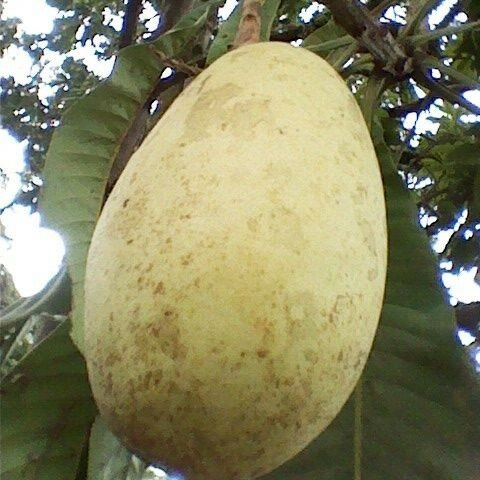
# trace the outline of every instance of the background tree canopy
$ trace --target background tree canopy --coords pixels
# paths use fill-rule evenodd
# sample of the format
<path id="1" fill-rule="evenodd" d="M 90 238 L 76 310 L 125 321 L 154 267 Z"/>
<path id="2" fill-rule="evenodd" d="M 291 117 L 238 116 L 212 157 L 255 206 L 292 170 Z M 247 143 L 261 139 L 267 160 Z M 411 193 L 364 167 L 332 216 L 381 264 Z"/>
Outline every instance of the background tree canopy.
<path id="1" fill-rule="evenodd" d="M 447 305 L 438 276 L 439 270 L 457 273 L 480 266 L 480 81 L 480 4 L 475 0 L 370 1 L 332 0 L 322 5 L 302 0 L 264 0 L 262 8 L 262 39 L 294 43 L 327 59 L 348 83 L 361 105 L 381 163 L 387 199 L 390 245 L 389 269 L 386 298 L 379 331 L 360 386 L 332 425 L 307 449 L 265 479 L 362 479 L 476 480 L 480 474 L 480 435 L 478 382 L 464 352 L 453 340 L 454 314 Z M 7 271 L 0 272 L 2 339 L 2 479 L 118 479 L 155 478 L 159 471 L 142 463 L 120 445 L 96 414 L 80 352 L 82 345 L 83 280 L 86 254 L 95 223 L 105 200 L 135 149 L 191 78 L 230 48 L 239 22 L 240 6 L 225 21 L 217 16 L 223 2 L 214 0 L 146 1 L 51 0 L 47 3 L 59 10 L 50 33 L 25 34 L 18 19 L 2 16 L 0 27 L 0 47 L 5 55 L 29 55 L 33 67 L 20 83 L 14 72 L 1 78 L 2 126 L 20 141 L 27 140 L 26 168 L 22 175 L 22 186 L 11 205 L 23 204 L 39 210 L 47 225 L 61 232 L 67 246 L 66 265 L 41 293 L 27 299 L 17 299 Z M 457 323 L 473 337 L 479 339 L 479 304 L 456 307 Z M 78 61 L 78 48 L 87 48 L 97 59 L 116 62 L 107 80 L 91 71 L 92 60 Z M 441 232 L 450 231 L 446 245 L 433 260 L 428 252 L 426 234 L 415 225 L 418 215 L 433 244 Z M 478 343 L 474 342 L 465 350 L 473 356 L 477 353 Z M 421 119 L 430 121 L 428 130 L 420 130 Z M 104 124 L 111 125 L 114 135 L 104 133 Z M 445 15 L 431 14 L 443 4 Z"/>

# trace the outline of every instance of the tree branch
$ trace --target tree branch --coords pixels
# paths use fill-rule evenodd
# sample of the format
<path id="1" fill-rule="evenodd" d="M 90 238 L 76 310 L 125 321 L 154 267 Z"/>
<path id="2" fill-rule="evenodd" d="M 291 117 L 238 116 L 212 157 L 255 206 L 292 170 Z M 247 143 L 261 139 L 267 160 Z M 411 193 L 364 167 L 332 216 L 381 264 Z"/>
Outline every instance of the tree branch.
<path id="1" fill-rule="evenodd" d="M 376 4 L 372 4 L 372 2 L 370 2 L 367 6 L 369 9 L 372 15 L 376 17 L 377 16 L 382 14 L 391 6 L 399 0 L 384 0 L 382 1 L 381 1 Z"/>
<path id="2" fill-rule="evenodd" d="M 435 101 L 435 97 L 430 94 L 424 97 L 417 100 L 411 103 L 392 107 L 387 110 L 388 114 L 392 118 L 402 117 L 408 114 L 413 112 L 417 112 L 428 109 L 433 102 Z"/>
<path id="3" fill-rule="evenodd" d="M 458 104 L 472 113 L 476 115 L 480 115 L 480 107 L 470 102 L 461 95 L 450 88 L 430 77 L 426 72 L 417 70 L 413 73 L 413 79 L 423 86 L 429 89 L 431 95 L 445 100 L 453 104 Z"/>
<path id="4" fill-rule="evenodd" d="M 462 3 L 464 2 L 459 2 L 451 6 L 449 11 L 443 19 L 437 26 L 437 30 L 445 27 L 449 25 L 454 19 L 456 15 L 462 11 Z"/>
<path id="5" fill-rule="evenodd" d="M 371 53 L 376 63 L 383 71 L 392 75 L 394 79 L 399 80 L 410 77 L 429 90 L 432 96 L 442 98 L 451 103 L 459 105 L 476 115 L 480 115 L 480 107 L 466 100 L 461 94 L 444 84 L 433 79 L 427 72 L 428 67 L 425 63 L 425 55 L 418 49 L 411 52 L 411 56 L 408 55 L 403 42 L 398 41 L 390 32 L 383 29 L 379 23 L 375 21 L 366 7 L 357 0 L 325 0 L 324 2 L 330 10 L 336 23 L 342 27 Z M 436 2 L 432 0 L 425 0 L 414 17 L 415 23 L 429 11 Z M 436 67 L 451 77 L 458 80 L 462 74 L 451 70 L 445 71 L 449 66 Z M 461 82 L 465 84 L 466 79 L 462 76 Z M 470 85 L 477 83 L 472 81 Z"/>
<path id="6" fill-rule="evenodd" d="M 383 70 L 389 73 L 395 78 L 400 79 L 404 78 L 412 73 L 412 63 L 402 45 L 396 41 L 391 32 L 376 21 L 367 8 L 361 3 L 355 0 L 326 0 L 324 3 L 328 6 L 333 16 L 336 23 L 342 27 L 372 54 L 377 63 L 381 66 Z"/>
<path id="7" fill-rule="evenodd" d="M 441 72 L 442 76 L 448 76 L 451 82 L 458 82 L 457 88 L 463 86 L 465 90 L 480 90 L 480 82 L 474 80 L 468 76 L 457 70 L 453 68 L 446 65 L 438 59 L 434 57 L 429 56 L 425 56 L 421 61 L 423 67 L 429 69 L 427 68 L 437 69 Z"/>
<path id="8" fill-rule="evenodd" d="M 407 11 L 407 24 L 402 30 L 400 34 L 400 38 L 405 38 L 410 35 L 419 28 L 422 23 L 430 12 L 437 7 L 441 0 L 418 0 L 415 2 L 411 2 Z"/>
<path id="9" fill-rule="evenodd" d="M 475 337 L 480 341 L 480 302 L 474 302 L 470 304 L 459 304 L 454 308 L 457 324 L 461 329 L 465 330 Z"/>
<path id="10" fill-rule="evenodd" d="M 119 49 L 125 48 L 125 47 L 135 43 L 137 29 L 137 25 L 138 19 L 142 5 L 142 0 L 129 0 L 127 4 L 123 20 L 123 23 L 119 43 Z"/>
<path id="11" fill-rule="evenodd" d="M 419 47 L 418 46 L 424 43 L 432 41 L 437 39 L 443 36 L 447 36 L 455 34 L 463 33 L 471 30 L 480 29 L 480 20 L 477 21 L 459 25 L 450 26 L 443 28 L 437 28 L 433 30 L 426 32 L 410 36 L 407 40 L 410 45 Z"/>

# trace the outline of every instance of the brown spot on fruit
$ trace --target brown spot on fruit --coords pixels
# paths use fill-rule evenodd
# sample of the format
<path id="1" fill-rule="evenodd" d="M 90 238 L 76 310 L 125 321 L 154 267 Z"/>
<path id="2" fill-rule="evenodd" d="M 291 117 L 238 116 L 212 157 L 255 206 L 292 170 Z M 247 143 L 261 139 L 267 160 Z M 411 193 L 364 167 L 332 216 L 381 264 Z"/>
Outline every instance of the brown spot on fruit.
<path id="1" fill-rule="evenodd" d="M 182 266 L 186 266 L 190 265 L 193 259 L 193 255 L 194 254 L 190 253 L 186 255 L 182 255 L 180 258 Z"/>
<path id="2" fill-rule="evenodd" d="M 317 352 L 312 349 L 311 349 L 304 351 L 305 360 L 306 358 L 307 362 L 315 364 L 318 362 L 319 358 L 319 356 Z"/>
<path id="3" fill-rule="evenodd" d="M 105 365 L 111 367 L 116 363 L 121 361 L 122 359 L 122 357 L 116 352 L 112 352 L 114 351 L 110 352 L 109 352 L 105 358 Z"/>

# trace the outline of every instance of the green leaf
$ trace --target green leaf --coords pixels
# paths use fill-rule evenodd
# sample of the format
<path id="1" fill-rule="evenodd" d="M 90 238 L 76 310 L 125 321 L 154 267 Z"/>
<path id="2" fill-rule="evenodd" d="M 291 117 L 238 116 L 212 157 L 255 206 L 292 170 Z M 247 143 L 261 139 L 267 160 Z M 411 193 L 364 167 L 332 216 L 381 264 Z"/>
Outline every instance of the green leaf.
<path id="1" fill-rule="evenodd" d="M 303 47 L 314 50 L 315 46 L 322 44 L 326 42 L 334 41 L 340 39 L 349 38 L 352 42 L 352 37 L 346 35 L 345 30 L 336 24 L 333 20 L 329 20 L 326 24 L 318 28 L 310 34 L 305 38 L 302 44 Z"/>
<path id="2" fill-rule="evenodd" d="M 238 26 L 240 20 L 241 10 L 243 2 L 240 1 L 228 18 L 219 25 L 218 31 L 209 49 L 207 56 L 206 64 L 209 65 L 224 54 L 228 52 L 233 42 Z"/>
<path id="3" fill-rule="evenodd" d="M 48 312 L 52 314 L 66 314 L 70 309 L 71 287 L 65 266 L 62 268 L 56 276 L 52 278 L 42 290 L 33 296 L 19 299 L 7 307 L 0 311 L 0 325 L 2 330 L 25 320 L 29 317 L 36 314 L 44 312 Z"/>
<path id="4" fill-rule="evenodd" d="M 351 480 L 362 478 L 368 480 L 479 480 L 480 460 L 477 449 L 480 444 L 480 406 L 479 383 L 468 366 L 465 353 L 453 340 L 453 311 L 446 306 L 438 285 L 438 281 L 426 236 L 415 224 L 416 211 L 410 197 L 393 168 L 389 150 L 383 141 L 383 134 L 377 125 L 376 141 L 378 155 L 381 161 L 387 202 L 389 233 L 389 262 L 385 301 L 380 324 L 369 360 L 357 390 L 331 425 L 308 447 L 296 457 L 262 479 L 267 480 Z"/>
<path id="5" fill-rule="evenodd" d="M 123 480 L 127 478 L 130 469 L 132 458 L 132 453 L 128 451 L 110 431 L 101 417 L 97 416 L 91 430 L 89 448 L 88 471 L 88 480 Z"/>
<path id="6" fill-rule="evenodd" d="M 49 227 L 62 233 L 66 245 L 68 266 L 73 289 L 72 336 L 79 349 L 83 350 L 83 286 L 87 254 L 92 234 L 104 200 L 105 189 L 111 166 L 136 116 L 155 87 L 163 66 L 154 50 L 160 50 L 167 58 L 179 55 L 205 24 L 208 14 L 208 5 L 189 12 L 179 23 L 180 26 L 169 31 L 154 43 L 132 46 L 124 49 L 119 53 L 112 76 L 102 83 L 92 92 L 75 103 L 64 115 L 61 126 L 55 130 L 47 155 L 44 172 L 45 184 L 40 200 L 40 209 Z"/>
<path id="7" fill-rule="evenodd" d="M 2 381 L 0 409 L 2 422 L 1 429 L 1 445 L 2 459 L 0 469 L 0 477 L 4 480 L 74 480 L 84 444 L 87 439 L 89 428 L 95 414 L 95 407 L 90 393 L 84 361 L 68 335 L 69 322 L 65 322 L 27 356 L 15 370 Z"/>
<path id="8" fill-rule="evenodd" d="M 305 38 L 301 46 L 311 51 L 318 54 L 324 58 L 339 72 L 344 64 L 354 55 L 358 48 L 358 42 L 352 37 L 346 34 L 345 30 L 336 24 L 333 20 L 329 20 L 327 23 L 318 28 Z"/>
<path id="9" fill-rule="evenodd" d="M 228 52 L 234 40 L 238 27 L 241 15 L 243 1 L 240 1 L 228 19 L 221 23 L 218 32 L 209 49 L 207 57 L 207 65 L 209 65 L 224 54 Z M 280 0 L 264 0 L 261 10 L 261 28 L 260 41 L 269 41 L 272 26 L 275 19 L 280 4 Z"/>
<path id="10" fill-rule="evenodd" d="M 470 268 L 477 265 L 480 258 L 480 241 L 473 237 L 466 239 L 464 237 L 464 230 L 462 229 L 453 234 L 447 245 L 446 250 L 453 263 L 452 268 L 453 270 L 459 268 Z"/>
<path id="11" fill-rule="evenodd" d="M 273 23 L 274 23 L 281 0 L 264 0 L 261 11 L 261 28 L 260 41 L 269 41 L 271 33 Z"/>
<path id="12" fill-rule="evenodd" d="M 334 39 L 312 44 L 305 46 L 302 43 L 302 46 L 313 52 L 325 57 L 332 51 L 337 49 L 346 47 L 352 45 L 353 41 L 352 37 L 347 35 Z"/>
<path id="13" fill-rule="evenodd" d="M 470 143 L 459 143 L 454 145 L 451 149 L 447 151 L 446 156 L 446 160 L 453 165 L 458 166 L 462 169 L 464 167 L 472 166 L 476 166 L 480 165 L 480 149 L 478 145 Z"/>
<path id="14" fill-rule="evenodd" d="M 471 217 L 479 219 L 480 217 L 480 166 L 478 166 L 475 173 L 474 177 L 473 188 L 473 198 L 471 203 L 469 207 Z"/>

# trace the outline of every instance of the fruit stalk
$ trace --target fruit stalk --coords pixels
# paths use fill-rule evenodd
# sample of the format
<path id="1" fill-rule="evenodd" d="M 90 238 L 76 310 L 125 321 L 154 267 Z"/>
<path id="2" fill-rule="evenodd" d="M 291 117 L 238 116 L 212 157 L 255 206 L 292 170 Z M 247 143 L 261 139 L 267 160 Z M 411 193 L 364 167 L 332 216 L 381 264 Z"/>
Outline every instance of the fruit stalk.
<path id="1" fill-rule="evenodd" d="M 264 0 L 244 0 L 241 16 L 238 29 L 236 35 L 233 45 L 234 49 L 244 45 L 259 42 L 261 29 L 261 7 Z"/>

